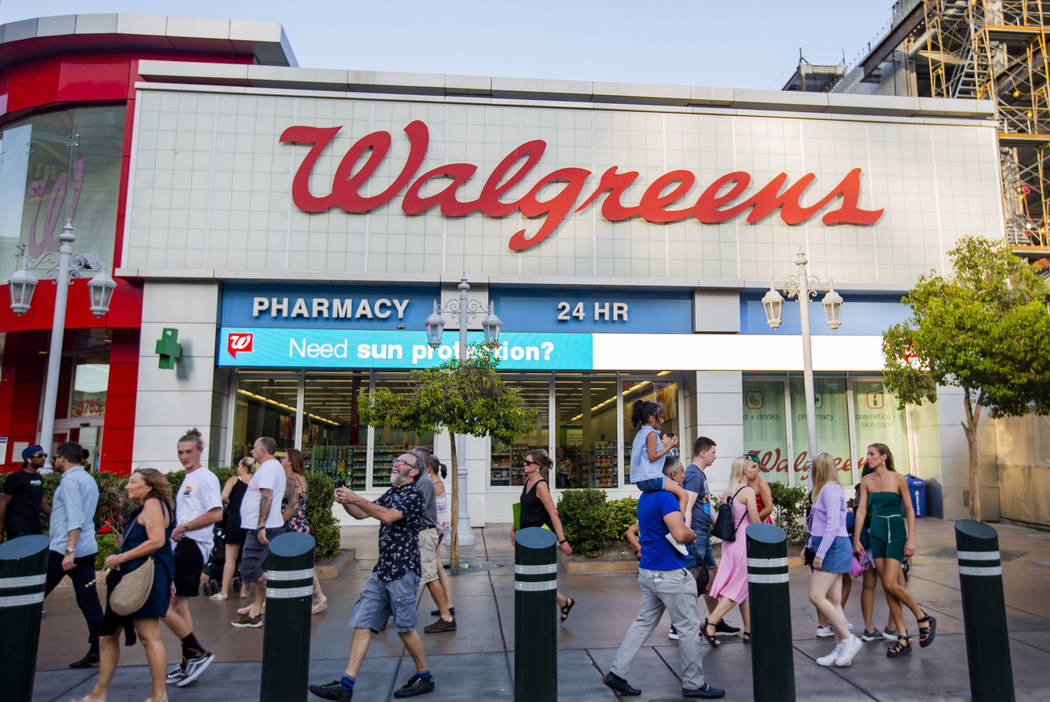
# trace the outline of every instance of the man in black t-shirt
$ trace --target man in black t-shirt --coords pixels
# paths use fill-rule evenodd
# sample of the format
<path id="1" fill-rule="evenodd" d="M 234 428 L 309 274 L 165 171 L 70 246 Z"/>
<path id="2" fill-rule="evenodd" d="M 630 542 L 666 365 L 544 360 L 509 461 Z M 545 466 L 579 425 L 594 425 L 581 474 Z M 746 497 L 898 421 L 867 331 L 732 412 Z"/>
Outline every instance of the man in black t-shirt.
<path id="1" fill-rule="evenodd" d="M 34 445 L 22 450 L 23 469 L 8 476 L 0 493 L 0 541 L 4 538 L 10 539 L 29 534 L 38 534 L 42 533 L 41 514 L 51 515 L 51 508 L 43 499 L 42 478 L 38 472 L 44 464 L 46 454 L 40 446 Z"/>

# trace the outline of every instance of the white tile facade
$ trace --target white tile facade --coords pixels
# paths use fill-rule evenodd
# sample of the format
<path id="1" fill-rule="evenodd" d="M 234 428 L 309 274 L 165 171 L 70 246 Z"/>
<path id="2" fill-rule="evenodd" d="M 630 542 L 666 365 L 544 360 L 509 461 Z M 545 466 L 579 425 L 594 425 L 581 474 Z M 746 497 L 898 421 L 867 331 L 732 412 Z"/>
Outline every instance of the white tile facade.
<path id="1" fill-rule="evenodd" d="M 408 273 L 433 277 L 484 274 L 496 279 L 543 278 L 566 282 L 755 281 L 781 275 L 799 245 L 807 245 L 813 269 L 825 271 L 838 283 L 908 288 L 921 273 L 943 264 L 943 252 L 964 233 L 1002 234 L 995 128 L 977 120 L 919 119 L 679 107 L 638 108 L 556 103 L 501 104 L 470 98 L 373 99 L 334 94 L 329 97 L 151 88 L 139 90 L 124 268 L 148 274 L 182 268 L 191 276 L 293 275 L 305 279 L 387 278 Z M 291 180 L 309 147 L 278 142 L 282 131 L 293 125 L 342 128 L 315 166 L 309 187 L 316 197 L 330 193 L 333 174 L 350 145 L 370 132 L 387 131 L 392 137 L 391 151 L 360 193 L 371 196 L 385 189 L 400 171 L 410 148 L 403 127 L 420 119 L 429 126 L 430 148 L 416 175 L 449 163 L 472 163 L 479 169 L 457 192 L 460 202 L 476 199 L 488 174 L 515 147 L 538 138 L 547 142 L 545 154 L 524 180 L 501 198 L 506 203 L 520 198 L 543 176 L 558 168 L 579 167 L 592 172 L 576 201 L 576 208 L 593 192 L 607 167 L 640 172 L 622 201 L 633 206 L 656 177 L 679 168 L 695 173 L 697 181 L 672 209 L 690 207 L 704 188 L 721 175 L 741 169 L 752 174 L 750 194 L 783 172 L 792 184 L 811 171 L 817 177 L 802 199 L 805 205 L 823 198 L 852 168 L 863 168 L 860 208 L 886 210 L 874 226 L 823 225 L 819 217 L 838 206 L 834 202 L 806 223 L 788 227 L 777 214 L 750 225 L 744 215 L 716 226 L 689 219 L 665 225 L 636 218 L 612 223 L 601 217 L 601 198 L 581 212 L 572 212 L 543 243 L 518 253 L 507 247 L 511 234 L 520 229 L 535 232 L 543 218 L 527 219 L 517 211 L 499 220 L 477 213 L 447 218 L 434 209 L 411 217 L 401 211 L 401 195 L 371 212 L 352 215 L 336 207 L 316 215 L 302 212 L 291 201 Z M 448 180 L 424 187 L 423 195 L 436 193 Z M 550 185 L 540 193 L 545 199 L 564 186 Z"/>

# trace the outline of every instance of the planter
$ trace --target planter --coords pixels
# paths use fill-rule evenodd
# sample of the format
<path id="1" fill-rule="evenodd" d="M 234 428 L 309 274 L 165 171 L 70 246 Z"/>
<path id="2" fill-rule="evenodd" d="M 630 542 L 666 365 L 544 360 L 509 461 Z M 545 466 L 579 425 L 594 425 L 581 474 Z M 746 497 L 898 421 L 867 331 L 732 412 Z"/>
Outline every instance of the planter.
<path id="1" fill-rule="evenodd" d="M 597 558 L 590 558 L 580 555 L 566 556 L 559 550 L 558 559 L 562 570 L 568 574 L 629 574 L 636 573 L 638 568 L 638 558 L 630 548 L 623 542 L 616 542 L 605 547 L 601 555 Z"/>
<path id="2" fill-rule="evenodd" d="M 352 565 L 355 560 L 355 549 L 343 549 L 334 558 L 321 561 L 316 561 L 314 567 L 315 573 L 318 579 L 325 580 L 335 579 L 339 577 Z"/>

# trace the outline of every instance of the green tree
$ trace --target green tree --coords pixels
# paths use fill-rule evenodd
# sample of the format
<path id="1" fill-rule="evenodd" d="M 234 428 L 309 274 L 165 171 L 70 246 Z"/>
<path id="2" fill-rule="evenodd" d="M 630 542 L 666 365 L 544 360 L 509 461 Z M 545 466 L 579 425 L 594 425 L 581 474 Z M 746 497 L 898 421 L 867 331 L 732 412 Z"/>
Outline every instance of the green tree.
<path id="1" fill-rule="evenodd" d="M 466 360 L 454 359 L 437 367 L 411 371 L 412 389 L 408 394 L 397 394 L 387 388 L 378 388 L 374 391 L 361 390 L 359 400 L 361 422 L 373 425 L 387 424 L 417 432 L 445 429 L 451 434 L 450 506 L 452 530 L 450 546 L 450 563 L 459 564 L 458 521 L 459 508 L 457 435 L 490 436 L 507 443 L 528 432 L 534 413 L 528 408 L 516 389 L 504 385 L 497 372 L 498 360 L 496 353 L 498 343 L 469 345 Z"/>
<path id="2" fill-rule="evenodd" d="M 884 335 L 884 380 L 888 389 L 896 393 L 901 405 L 936 400 L 937 385 L 960 387 L 963 391 L 965 421 L 961 422 L 969 447 L 969 484 L 971 517 L 981 520 L 978 472 L 977 430 L 983 407 L 994 417 L 1050 412 L 1050 313 L 1047 308 L 1050 288 L 1027 264 L 1009 251 L 1004 242 L 970 235 L 961 239 L 949 253 L 954 275 L 948 279 L 931 271 L 923 275 L 902 301 L 910 305 L 912 318 L 888 329 Z"/>

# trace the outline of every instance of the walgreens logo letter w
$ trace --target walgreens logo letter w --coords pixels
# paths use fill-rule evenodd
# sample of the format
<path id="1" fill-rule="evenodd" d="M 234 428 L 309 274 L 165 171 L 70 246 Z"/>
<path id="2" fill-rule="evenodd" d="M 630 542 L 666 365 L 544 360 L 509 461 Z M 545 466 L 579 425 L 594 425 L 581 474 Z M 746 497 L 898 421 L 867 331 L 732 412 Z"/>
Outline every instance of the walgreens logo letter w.
<path id="1" fill-rule="evenodd" d="M 231 356 L 235 358 L 238 352 L 251 352 L 253 344 L 253 333 L 229 333 L 228 338 L 227 349 Z"/>

